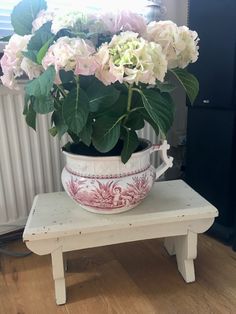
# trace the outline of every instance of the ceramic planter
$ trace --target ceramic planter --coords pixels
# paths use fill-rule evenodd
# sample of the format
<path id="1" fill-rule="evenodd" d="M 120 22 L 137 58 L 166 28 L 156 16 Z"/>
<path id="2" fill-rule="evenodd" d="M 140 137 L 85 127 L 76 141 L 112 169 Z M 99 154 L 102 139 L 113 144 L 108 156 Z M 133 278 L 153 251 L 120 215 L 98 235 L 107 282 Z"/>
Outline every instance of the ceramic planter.
<path id="1" fill-rule="evenodd" d="M 87 210 L 95 213 L 108 214 L 118 213 L 126 211 L 138 205 L 149 193 L 155 180 L 161 176 L 172 164 L 173 158 L 167 156 L 167 150 L 170 148 L 166 141 L 159 145 L 152 145 L 149 141 L 142 139 L 146 147 L 141 151 L 134 153 L 126 164 L 122 163 L 120 156 L 104 157 L 94 157 L 74 154 L 63 151 L 66 157 L 66 164 L 62 172 L 62 183 L 64 188 L 68 195 L 76 201 L 82 207 Z M 156 169 L 151 165 L 150 158 L 151 154 L 158 150 L 163 163 Z"/>

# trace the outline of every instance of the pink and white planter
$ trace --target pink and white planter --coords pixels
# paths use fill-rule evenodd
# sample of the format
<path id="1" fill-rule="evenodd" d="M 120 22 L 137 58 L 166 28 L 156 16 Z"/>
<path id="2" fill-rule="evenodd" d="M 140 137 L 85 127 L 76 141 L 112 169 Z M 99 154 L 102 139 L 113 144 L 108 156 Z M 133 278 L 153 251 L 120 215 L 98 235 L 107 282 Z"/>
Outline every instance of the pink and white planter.
<path id="1" fill-rule="evenodd" d="M 76 201 L 83 208 L 91 212 L 105 214 L 112 214 L 126 211 L 136 206 L 147 196 L 151 189 L 155 180 L 161 176 L 169 167 L 172 167 L 173 158 L 167 156 L 167 150 L 170 148 L 166 141 L 159 145 L 152 145 L 148 140 L 141 140 L 146 142 L 146 147 L 144 150 L 134 153 L 126 164 L 122 163 L 120 156 L 104 157 L 95 157 L 79 155 L 62 151 L 66 156 L 66 165 L 62 172 L 62 183 L 64 188 L 68 195 Z M 151 165 L 150 158 L 151 154 L 158 150 L 163 163 L 156 169 Z"/>

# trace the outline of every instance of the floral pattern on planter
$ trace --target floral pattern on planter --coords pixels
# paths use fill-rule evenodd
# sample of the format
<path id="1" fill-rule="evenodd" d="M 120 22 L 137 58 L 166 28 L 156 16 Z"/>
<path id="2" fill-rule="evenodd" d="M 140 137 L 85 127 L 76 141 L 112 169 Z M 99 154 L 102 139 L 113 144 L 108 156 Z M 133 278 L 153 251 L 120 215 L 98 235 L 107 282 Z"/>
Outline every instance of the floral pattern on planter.
<path id="1" fill-rule="evenodd" d="M 153 180 L 153 176 L 149 176 L 145 173 L 140 176 L 134 176 L 124 185 L 120 184 L 119 180 L 92 180 L 73 178 L 75 177 L 71 176 L 70 180 L 66 182 L 68 192 L 75 201 L 86 206 L 102 210 L 112 210 L 124 207 L 130 208 L 135 206 L 143 200 L 149 192 L 152 186 Z M 87 190 L 90 185 L 90 191 Z"/>

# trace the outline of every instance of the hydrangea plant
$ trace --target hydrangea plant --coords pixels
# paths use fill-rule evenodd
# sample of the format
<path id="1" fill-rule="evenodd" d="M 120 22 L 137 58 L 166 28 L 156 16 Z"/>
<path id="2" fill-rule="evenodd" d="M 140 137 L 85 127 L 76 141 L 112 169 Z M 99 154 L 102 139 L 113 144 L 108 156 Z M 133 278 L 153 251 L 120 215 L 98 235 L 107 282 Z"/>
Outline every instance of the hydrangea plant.
<path id="1" fill-rule="evenodd" d="M 172 75 L 177 78 L 186 92 L 191 104 L 195 100 L 199 87 L 197 79 L 186 70 L 187 65 L 196 61 L 198 57 L 198 34 L 184 26 L 179 27 L 171 21 L 152 22 L 147 24 L 142 16 L 125 10 L 117 12 L 107 12 L 94 15 L 76 10 L 65 12 L 47 10 L 46 0 L 22 0 L 14 9 L 11 16 L 14 32 L 5 48 L 1 63 L 3 74 L 1 78 L 3 84 L 12 89 L 18 88 L 16 78 L 26 74 L 29 80 L 25 88 L 25 102 L 24 115 L 29 126 L 36 129 L 36 114 L 51 114 L 52 127 L 49 131 L 52 136 L 57 135 L 61 138 L 67 132 L 74 143 L 82 142 L 102 153 L 110 152 L 120 140 L 122 143 L 121 158 L 124 163 L 128 161 L 132 153 L 138 148 L 139 140 L 136 131 L 143 128 L 146 120 L 153 127 L 157 135 L 165 137 L 173 122 L 174 114 L 174 104 L 171 94 L 175 87 L 170 81 Z"/>

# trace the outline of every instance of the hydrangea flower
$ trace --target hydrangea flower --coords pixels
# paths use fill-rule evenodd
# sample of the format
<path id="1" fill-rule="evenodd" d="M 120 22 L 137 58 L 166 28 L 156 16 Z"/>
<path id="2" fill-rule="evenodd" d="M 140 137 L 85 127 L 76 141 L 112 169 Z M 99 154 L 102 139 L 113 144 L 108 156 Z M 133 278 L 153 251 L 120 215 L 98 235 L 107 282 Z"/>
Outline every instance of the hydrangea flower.
<path id="1" fill-rule="evenodd" d="M 37 78 L 43 71 L 43 67 L 42 66 L 35 63 L 29 59 L 25 57 L 22 60 L 21 64 L 21 68 L 31 81 L 33 78 Z"/>
<path id="2" fill-rule="evenodd" d="M 121 83 L 126 82 L 130 84 L 137 84 L 140 82 L 147 84 L 155 84 L 156 80 L 163 81 L 167 70 L 167 62 L 160 45 L 153 42 L 148 42 L 142 38 L 138 37 L 138 34 L 133 32 L 125 32 L 118 35 L 114 35 L 110 43 L 108 44 L 103 44 L 96 55 L 96 60 L 98 64 L 98 67 L 95 73 L 96 77 L 102 81 L 106 85 L 119 81 Z"/>
<path id="3" fill-rule="evenodd" d="M 149 41 L 153 41 L 161 45 L 162 49 L 165 54 L 168 61 L 168 68 L 170 69 L 178 67 L 184 68 L 190 63 L 197 61 L 198 57 L 198 41 L 199 41 L 197 32 L 189 30 L 186 26 L 179 27 L 171 21 L 161 21 L 157 22 L 152 22 L 148 24 L 146 37 Z"/>
<path id="4" fill-rule="evenodd" d="M 48 22 L 53 20 L 55 16 L 55 13 L 51 11 L 45 10 L 41 10 L 38 14 L 35 20 L 33 21 L 32 26 L 32 31 L 34 32 L 38 30 L 42 25 Z"/>
<path id="5" fill-rule="evenodd" d="M 120 11 L 114 12 L 107 12 L 103 14 L 99 17 L 99 20 L 103 26 L 104 31 L 113 34 L 115 34 L 121 31 L 132 31 L 140 34 L 141 35 L 145 33 L 146 31 L 146 23 L 144 18 L 140 15 L 136 13 L 130 11 L 124 10 Z"/>
<path id="6" fill-rule="evenodd" d="M 89 75 L 94 74 L 95 66 L 96 66 L 94 58 L 92 56 L 95 51 L 95 49 L 91 42 L 78 38 L 70 38 L 66 36 L 58 39 L 49 49 L 42 61 L 42 64 L 45 69 L 53 64 L 57 73 L 60 69 L 64 69 L 66 71 L 71 71 L 69 70 L 75 71 L 75 74 Z"/>
<path id="7" fill-rule="evenodd" d="M 5 48 L 3 57 L 1 59 L 1 67 L 3 72 L 3 76 L 1 76 L 2 83 L 6 86 L 12 89 L 17 87 L 16 86 L 15 78 L 19 77 L 23 75 L 23 71 L 21 67 L 21 64 L 24 57 L 21 51 L 25 51 L 27 49 L 27 45 L 31 37 L 31 35 L 20 36 L 16 34 L 13 34 Z"/>
<path id="8" fill-rule="evenodd" d="M 85 31 L 88 27 L 87 23 L 88 23 L 89 20 L 88 15 L 80 11 L 72 10 L 74 11 L 62 12 L 57 14 L 54 18 L 52 23 L 52 27 L 51 29 L 52 33 L 56 34 L 60 30 L 65 28 L 75 32 L 81 32 Z"/>

